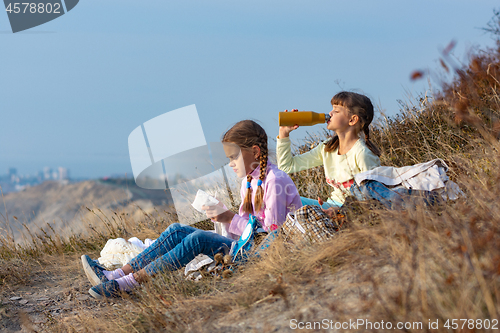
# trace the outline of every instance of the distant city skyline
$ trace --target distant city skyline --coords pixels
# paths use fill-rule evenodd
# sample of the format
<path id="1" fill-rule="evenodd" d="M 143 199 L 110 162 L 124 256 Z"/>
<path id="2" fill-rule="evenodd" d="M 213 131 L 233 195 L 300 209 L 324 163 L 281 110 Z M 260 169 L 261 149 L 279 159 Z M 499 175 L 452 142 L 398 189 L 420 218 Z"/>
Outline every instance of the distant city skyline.
<path id="1" fill-rule="evenodd" d="M 103 178 L 107 177 L 114 178 L 122 178 L 126 176 L 127 178 L 131 178 L 134 176 L 131 174 L 127 175 L 126 173 L 113 173 L 105 175 L 98 177 L 72 177 L 71 174 L 70 169 L 62 166 L 52 167 L 45 166 L 33 173 L 19 173 L 17 167 L 8 167 L 5 173 L 0 170 L 0 178 L 7 176 L 15 175 L 22 178 L 31 177 L 41 177 L 45 180 L 49 179 L 52 180 L 65 179 L 80 180 L 96 178 Z M 57 176 L 53 175 L 57 174 Z"/>
<path id="2" fill-rule="evenodd" d="M 33 174 L 18 174 L 17 168 L 9 167 L 7 174 L 0 173 L 0 186 L 4 194 L 11 192 L 21 191 L 25 189 L 42 183 L 49 180 L 55 180 L 67 183 L 70 179 L 69 169 L 62 167 L 58 167 L 54 169 L 50 167 L 46 167 Z"/>
<path id="3" fill-rule="evenodd" d="M 399 100 L 411 101 L 430 90 L 426 79 L 412 83 L 409 78 L 413 70 L 439 70 L 440 51 L 454 39 L 457 43 L 452 55 L 457 62 L 466 63 L 468 52 L 476 46 L 495 46 L 492 38 L 482 30 L 492 18 L 499 1 L 450 0 L 413 2 L 360 0 L 353 2 L 326 0 L 303 2 L 282 0 L 243 2 L 193 0 L 189 2 L 169 1 L 137 2 L 118 0 L 79 2 L 78 8 L 55 20 L 24 32 L 12 34 L 6 12 L 0 13 L 0 30 L 2 75 L 0 79 L 1 120 L 0 143 L 0 174 L 15 167 L 19 174 L 34 174 L 45 166 L 69 168 L 73 178 L 96 178 L 119 174 L 132 175 L 127 143 L 128 135 L 140 124 L 166 112 L 192 104 L 196 105 L 207 142 L 218 142 L 222 133 L 239 120 L 252 119 L 259 121 L 268 133 L 271 151 L 275 149 L 273 140 L 278 132 L 278 111 L 295 108 L 328 113 L 331 97 L 340 90 L 353 90 L 364 93 L 387 115 L 395 115 L 399 109 Z M 318 132 L 324 126 L 297 129 L 290 137 L 298 143 L 309 132 Z M 451 76 L 443 72 L 440 77 L 448 81 Z M 437 89 L 440 83 L 431 81 L 432 87 Z M 179 142 L 165 142 L 173 146 Z"/>
<path id="4" fill-rule="evenodd" d="M 16 176 L 20 177 L 37 176 L 41 177 L 44 179 L 69 179 L 69 170 L 66 168 L 61 166 L 55 167 L 50 167 L 46 166 L 32 174 L 25 173 L 21 174 L 16 167 L 9 167 L 5 175 L 0 172 L 0 176 L 7 175 L 11 177 Z"/>

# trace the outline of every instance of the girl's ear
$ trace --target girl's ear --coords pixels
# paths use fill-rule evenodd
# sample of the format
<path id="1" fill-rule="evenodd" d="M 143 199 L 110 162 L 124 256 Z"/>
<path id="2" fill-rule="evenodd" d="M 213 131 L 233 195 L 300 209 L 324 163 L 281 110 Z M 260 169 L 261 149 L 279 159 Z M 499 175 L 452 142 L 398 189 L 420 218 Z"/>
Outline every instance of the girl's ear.
<path id="1" fill-rule="evenodd" d="M 356 125 L 359 121 L 359 116 L 357 115 L 352 115 L 349 121 L 349 125 L 352 126 Z"/>
<path id="2" fill-rule="evenodd" d="M 256 160 L 259 159 L 261 151 L 260 147 L 258 145 L 254 145 L 253 147 L 252 145 L 252 153 L 254 157 Z"/>

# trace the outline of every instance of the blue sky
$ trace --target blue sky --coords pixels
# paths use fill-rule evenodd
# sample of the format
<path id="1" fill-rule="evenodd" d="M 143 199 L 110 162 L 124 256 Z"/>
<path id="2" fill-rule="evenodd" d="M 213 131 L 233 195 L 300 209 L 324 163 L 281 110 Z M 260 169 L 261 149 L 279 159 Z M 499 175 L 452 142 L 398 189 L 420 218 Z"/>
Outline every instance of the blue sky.
<path id="1" fill-rule="evenodd" d="M 277 136 L 277 113 L 287 108 L 329 112 L 331 96 L 343 89 L 366 93 L 378 107 L 390 116 L 398 112 L 398 100 L 407 100 L 429 89 L 425 81 L 410 83 L 409 76 L 414 69 L 438 69 L 439 51 L 453 39 L 458 42 L 453 54 L 459 61 L 465 61 L 469 50 L 475 46 L 493 46 L 492 38 L 481 30 L 491 18 L 499 2 L 487 0 L 422 1 L 370 0 L 348 1 L 176 1 L 82 0 L 72 11 L 53 21 L 23 32 L 12 35 L 6 12 L 0 13 L 0 174 L 6 173 L 9 167 L 16 167 L 21 174 L 34 173 L 45 166 L 70 168 L 71 177 L 98 177 L 118 173 L 131 173 L 127 136 L 138 126 L 150 119 L 169 111 L 192 104 L 196 105 L 207 141 L 218 141 L 222 132 L 241 119 L 255 119 L 262 124 L 270 137 Z M 306 133 L 306 128 L 292 133 L 293 139 L 302 139 Z"/>

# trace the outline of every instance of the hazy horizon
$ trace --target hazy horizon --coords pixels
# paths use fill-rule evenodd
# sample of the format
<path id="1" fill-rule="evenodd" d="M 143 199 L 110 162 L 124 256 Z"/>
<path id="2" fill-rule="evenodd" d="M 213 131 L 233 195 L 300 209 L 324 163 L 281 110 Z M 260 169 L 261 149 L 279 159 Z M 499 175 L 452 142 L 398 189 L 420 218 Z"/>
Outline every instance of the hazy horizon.
<path id="1" fill-rule="evenodd" d="M 482 30 L 493 16 L 496 1 L 421 1 L 417 3 L 403 3 L 393 0 L 375 2 L 366 0 L 352 2 L 319 0 L 313 3 L 283 1 L 242 3 L 223 1 L 206 2 L 197 0 L 187 3 L 168 1 L 137 2 L 112 0 L 106 1 L 86 0 L 62 17 L 24 32 L 11 34 L 6 12 L 0 15 L 2 77 L 0 87 L 2 129 L 0 133 L 0 174 L 6 174 L 9 168 L 16 168 L 19 174 L 34 174 L 46 166 L 69 168 L 71 178 L 98 178 L 116 174 L 132 174 L 127 142 L 128 135 L 139 125 L 161 114 L 192 104 L 196 105 L 207 142 L 218 142 L 221 134 L 237 121 L 244 119 L 258 120 L 268 133 L 271 150 L 278 131 L 277 119 L 279 111 L 295 108 L 328 113 L 331 97 L 340 90 L 354 90 L 367 94 L 376 106 L 389 116 L 398 113 L 398 100 L 410 100 L 429 89 L 426 79 L 411 83 L 409 76 L 413 70 L 439 70 L 440 51 L 453 39 L 458 43 L 452 54 L 458 62 L 464 62 L 470 50 L 477 46 L 494 46 L 492 39 Z M 320 130 L 321 126 L 300 129 L 291 135 L 294 141 L 304 138 L 307 132 Z"/>

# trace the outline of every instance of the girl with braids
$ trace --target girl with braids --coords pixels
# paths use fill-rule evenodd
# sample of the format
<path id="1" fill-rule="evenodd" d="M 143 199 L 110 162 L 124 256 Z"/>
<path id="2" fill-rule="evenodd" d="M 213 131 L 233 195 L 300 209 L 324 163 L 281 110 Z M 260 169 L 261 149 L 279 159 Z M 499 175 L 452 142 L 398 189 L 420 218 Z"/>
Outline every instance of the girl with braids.
<path id="1" fill-rule="evenodd" d="M 317 200 L 301 197 L 302 205 L 319 205 L 330 215 L 343 204 L 350 187 L 354 182 L 354 175 L 380 166 L 380 151 L 370 140 L 369 126 L 374 116 L 374 108 L 369 98 L 358 93 L 342 91 L 336 94 L 331 100 L 332 110 L 329 114 L 331 118 L 327 124 L 327 129 L 334 131 L 336 135 L 321 143 L 310 151 L 297 156 L 292 156 L 289 133 L 299 127 L 298 125 L 292 126 L 280 126 L 277 142 L 277 149 L 278 167 L 288 173 L 296 172 L 323 165 L 327 183 L 334 188 L 326 203 L 319 198 Z M 359 134 L 364 133 L 364 138 Z M 299 111 L 295 109 L 291 112 Z"/>
<path id="2" fill-rule="evenodd" d="M 225 152 L 230 161 L 229 165 L 243 181 L 241 192 L 242 202 L 238 214 L 231 212 L 221 203 L 214 206 L 201 206 L 213 221 L 221 222 L 232 238 L 225 237 L 216 233 L 177 223 L 170 225 L 157 240 L 122 268 L 109 272 L 96 263 L 87 255 L 82 256 L 82 265 L 87 276 L 93 285 L 89 292 L 95 298 L 120 296 L 120 291 L 128 291 L 162 271 L 167 270 L 176 270 L 184 266 L 201 253 L 213 257 L 217 253 L 225 252 L 242 233 L 249 220 L 249 214 L 256 215 L 265 230 L 272 231 L 284 223 L 287 213 L 302 206 L 299 194 L 293 182 L 288 175 L 269 162 L 268 157 L 267 136 L 263 128 L 252 120 L 245 120 L 239 122 L 224 134 L 222 140 Z"/>
<path id="3" fill-rule="evenodd" d="M 262 127 L 254 121 L 245 120 L 239 122 L 223 135 L 222 140 L 226 154 L 230 160 L 229 166 L 233 168 L 238 177 L 242 178 L 241 195 L 243 202 L 239 210 L 239 214 L 235 214 L 229 211 L 219 214 L 220 206 L 207 207 L 207 215 L 215 221 L 226 223 L 230 222 L 228 231 L 233 234 L 240 235 L 245 227 L 249 219 L 249 214 L 255 215 L 259 220 L 266 231 L 273 231 L 283 224 L 289 211 L 294 211 L 302 206 L 298 192 L 290 177 L 269 161 L 268 156 L 267 135 Z"/>

